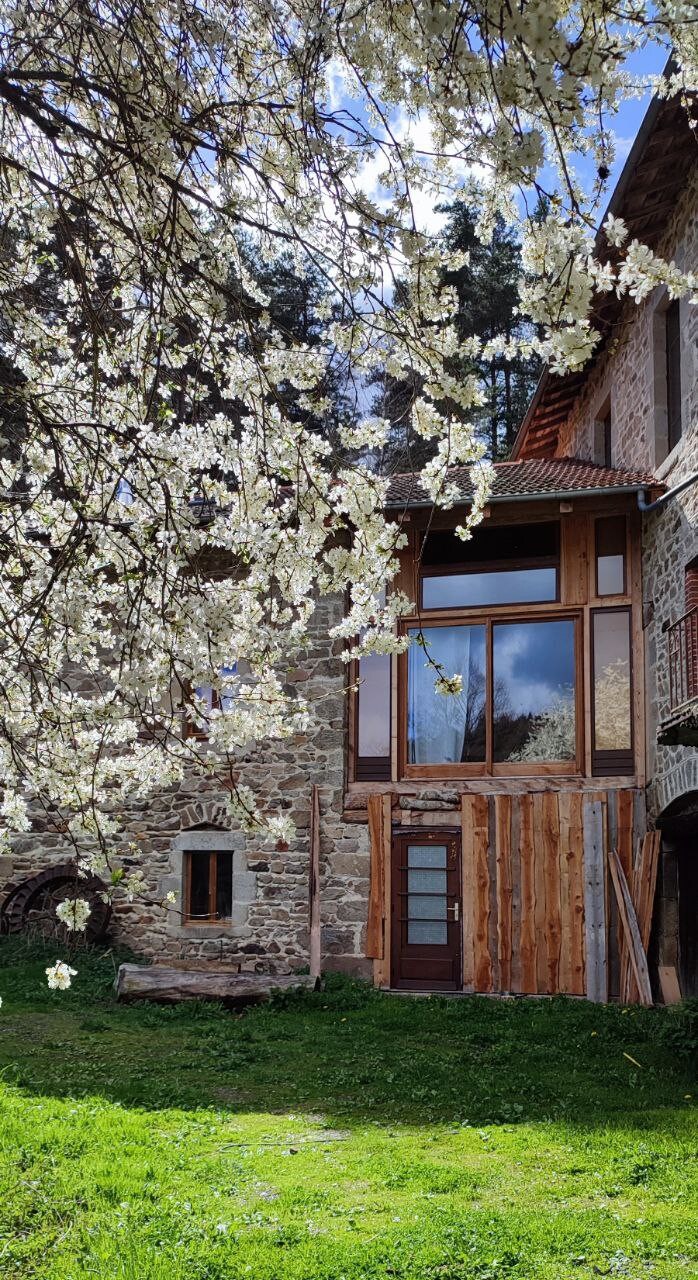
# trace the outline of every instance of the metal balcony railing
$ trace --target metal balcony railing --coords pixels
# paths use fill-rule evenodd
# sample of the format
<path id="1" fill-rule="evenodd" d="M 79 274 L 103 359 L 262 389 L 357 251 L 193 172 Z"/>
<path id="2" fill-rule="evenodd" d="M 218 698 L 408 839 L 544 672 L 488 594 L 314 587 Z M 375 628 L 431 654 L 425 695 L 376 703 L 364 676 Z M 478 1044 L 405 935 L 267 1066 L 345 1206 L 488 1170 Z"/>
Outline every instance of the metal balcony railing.
<path id="1" fill-rule="evenodd" d="M 669 647 L 670 700 L 671 712 L 698 697 L 698 605 L 683 617 L 671 626 L 668 633 Z"/>

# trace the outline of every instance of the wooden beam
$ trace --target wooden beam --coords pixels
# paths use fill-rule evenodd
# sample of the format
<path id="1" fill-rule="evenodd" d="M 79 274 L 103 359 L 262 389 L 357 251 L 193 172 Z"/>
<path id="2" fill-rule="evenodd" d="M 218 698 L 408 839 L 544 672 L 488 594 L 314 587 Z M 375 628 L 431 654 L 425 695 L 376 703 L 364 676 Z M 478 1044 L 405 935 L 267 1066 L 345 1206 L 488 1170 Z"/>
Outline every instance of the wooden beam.
<path id="1" fill-rule="evenodd" d="M 309 968 L 311 976 L 319 979 L 321 972 L 321 928 L 319 891 L 320 873 L 320 819 L 319 788 L 317 784 L 313 784 L 311 798 L 310 834 L 309 883 Z"/>
<path id="2" fill-rule="evenodd" d="M 385 792 L 382 797 L 383 808 L 382 813 L 382 891 L 383 913 L 382 929 L 383 935 L 383 959 L 377 962 L 380 985 L 386 986 L 390 985 L 391 975 L 390 963 L 391 952 L 392 852 L 392 795 Z"/>
<path id="3" fill-rule="evenodd" d="M 554 793 L 545 793 L 543 797 L 543 847 L 546 905 L 547 980 L 549 994 L 557 993 L 560 989 L 561 918 L 560 903 L 560 836 L 558 802 L 558 796 Z"/>
<path id="4" fill-rule="evenodd" d="M 497 902 L 497 930 L 500 988 L 504 993 L 512 990 L 512 878 L 511 855 L 511 829 L 512 801 L 510 796 L 498 794 L 495 798 L 496 832 Z"/>
<path id="5" fill-rule="evenodd" d="M 543 844 L 543 803 L 544 793 L 536 793 L 532 796 L 533 816 L 533 853 L 535 912 L 534 918 L 536 939 L 536 992 L 543 995 L 548 992 L 547 940 L 546 921 L 546 893 L 545 862 Z"/>
<path id="6" fill-rule="evenodd" d="M 571 830 L 572 822 L 571 804 L 572 793 L 560 793 L 557 798 L 559 815 L 559 857 L 560 879 L 560 909 L 561 931 L 559 986 L 561 992 L 570 994 L 572 990 L 572 943 L 574 928 L 571 899 L 572 864 L 574 859 Z"/>
<path id="7" fill-rule="evenodd" d="M 241 974 L 214 969 L 207 971 L 202 969 L 188 970 L 156 964 L 152 965 L 122 964 L 119 968 L 115 985 L 117 999 L 125 1001 L 145 999 L 161 1003 L 174 1003 L 192 999 L 221 1001 L 228 1007 L 236 1007 L 268 1001 L 274 990 L 301 988 L 315 990 L 319 980 L 311 975 L 273 975 Z"/>
<path id="8" fill-rule="evenodd" d="M 569 914 L 571 933 L 571 994 L 582 996 L 585 992 L 585 941 L 584 918 L 584 853 L 583 832 L 582 793 L 570 793 L 570 846 L 569 869 Z"/>
<path id="9" fill-rule="evenodd" d="M 587 800 L 584 805 L 583 817 L 584 827 L 584 902 L 586 954 L 586 993 L 589 1000 L 599 1003 L 606 1003 L 608 998 L 608 983 L 607 966 L 603 810 L 601 802 L 597 800 Z"/>
<path id="10" fill-rule="evenodd" d="M 640 1003 L 645 1006 L 651 1006 L 653 1002 L 646 955 L 643 947 L 639 928 L 629 889 L 622 865 L 615 849 L 609 849 L 608 854 L 609 869 L 618 907 L 620 921 L 630 953 L 630 961 L 638 988 Z"/>
<path id="11" fill-rule="evenodd" d="M 489 946 L 490 894 L 490 877 L 488 860 L 489 844 L 489 803 L 487 795 L 474 795 L 469 797 L 472 802 L 473 837 L 475 846 L 474 952 L 475 974 L 475 990 L 479 992 L 490 992 L 493 986 L 492 979 L 492 963 Z"/>
<path id="12" fill-rule="evenodd" d="M 647 953 L 650 941 L 661 838 L 661 833 L 655 829 L 645 835 L 638 864 L 634 869 L 632 889 L 632 899 L 636 911 L 643 950 Z M 638 989 L 633 975 L 628 972 L 625 985 L 621 992 L 621 998 L 630 1003 L 636 1002 L 638 995 Z"/>
<path id="13" fill-rule="evenodd" d="M 530 794 L 519 797 L 519 840 L 521 867 L 521 989 L 524 994 L 535 994 L 537 990 L 536 969 L 535 878 L 535 851 L 533 817 L 533 798 Z"/>
<path id="14" fill-rule="evenodd" d="M 662 997 L 665 1005 L 674 1005 L 680 1003 L 682 998 L 679 982 L 676 970 L 673 966 L 659 966 L 658 970 Z"/>
<path id="15" fill-rule="evenodd" d="M 475 908 L 477 896 L 476 889 L 476 844 L 474 827 L 473 796 L 463 795 L 461 799 L 461 846 L 462 868 L 462 888 L 463 984 L 464 990 L 472 992 L 475 988 Z"/>
<path id="16" fill-rule="evenodd" d="M 368 797 L 367 805 L 370 849 L 369 896 L 365 949 L 367 958 L 383 959 L 383 924 L 384 910 L 383 893 L 384 807 L 384 797 L 378 793 Z"/>
<path id="17" fill-rule="evenodd" d="M 614 844 L 628 885 L 631 886 L 633 875 L 633 804 L 634 796 L 632 791 L 624 790 L 617 794 L 617 813 L 618 817 L 617 840 Z M 618 931 L 619 957 L 620 963 L 619 995 L 621 999 L 626 998 L 630 971 L 630 962 L 629 949 L 622 925 L 619 920 Z"/>

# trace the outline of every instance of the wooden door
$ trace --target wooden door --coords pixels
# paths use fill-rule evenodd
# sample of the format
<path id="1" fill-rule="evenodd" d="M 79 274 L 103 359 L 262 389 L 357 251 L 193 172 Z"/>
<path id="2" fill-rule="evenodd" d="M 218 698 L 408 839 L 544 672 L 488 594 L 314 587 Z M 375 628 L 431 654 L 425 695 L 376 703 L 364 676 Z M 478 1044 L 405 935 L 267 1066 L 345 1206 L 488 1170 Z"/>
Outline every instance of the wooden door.
<path id="1" fill-rule="evenodd" d="M 456 833 L 421 831 L 414 834 L 401 834 L 394 837 L 392 852 L 392 966 L 391 985 L 398 988 L 421 990 L 458 990 L 461 986 L 462 923 L 460 838 Z"/>

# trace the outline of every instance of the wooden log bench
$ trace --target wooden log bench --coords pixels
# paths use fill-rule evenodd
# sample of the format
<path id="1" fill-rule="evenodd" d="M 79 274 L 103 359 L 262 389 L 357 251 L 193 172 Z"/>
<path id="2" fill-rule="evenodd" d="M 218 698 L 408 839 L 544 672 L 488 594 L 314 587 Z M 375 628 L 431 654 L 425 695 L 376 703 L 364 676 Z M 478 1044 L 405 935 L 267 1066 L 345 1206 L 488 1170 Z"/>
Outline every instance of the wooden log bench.
<path id="1" fill-rule="evenodd" d="M 146 966 L 134 964 L 121 964 L 115 983 L 117 998 L 124 1001 L 149 1000 L 161 1003 L 174 1003 L 192 999 L 217 1001 L 234 1008 L 267 1002 L 274 991 L 302 988 L 312 990 L 319 988 L 319 979 L 310 975 L 242 974 L 231 970 L 169 967 L 157 964 Z"/>

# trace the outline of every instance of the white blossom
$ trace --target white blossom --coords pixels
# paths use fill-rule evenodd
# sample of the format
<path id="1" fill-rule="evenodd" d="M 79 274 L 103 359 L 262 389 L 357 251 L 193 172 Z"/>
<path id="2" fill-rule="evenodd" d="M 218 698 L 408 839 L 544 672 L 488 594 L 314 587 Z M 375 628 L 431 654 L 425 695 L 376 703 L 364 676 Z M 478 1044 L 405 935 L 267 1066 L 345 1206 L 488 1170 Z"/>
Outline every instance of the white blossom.
<path id="1" fill-rule="evenodd" d="M 87 922 L 91 914 L 90 904 L 84 899 L 77 898 L 75 899 L 67 899 L 56 906 L 56 913 L 58 920 L 70 930 L 78 932 L 86 931 Z"/>
<path id="2" fill-rule="evenodd" d="M 608 213 L 603 227 L 607 242 L 615 247 L 620 247 L 627 238 L 628 234 L 628 229 L 623 219 Z"/>
<path id="3" fill-rule="evenodd" d="M 434 689 L 436 693 L 445 696 L 454 696 L 460 694 L 463 688 L 463 676 L 459 673 L 451 675 L 441 674 L 434 680 Z"/>
<path id="4" fill-rule="evenodd" d="M 71 986 L 71 979 L 77 975 L 77 971 L 71 967 L 65 962 L 58 960 L 52 966 L 45 969 L 48 982 L 49 989 L 66 990 Z"/>
<path id="5" fill-rule="evenodd" d="M 485 355 L 539 354 L 558 372 L 583 366 L 599 339 L 589 315 L 594 292 L 611 290 L 639 301 L 660 283 L 672 297 L 695 295 L 697 280 L 626 235 L 620 219 L 608 217 L 600 244 L 614 247 L 613 266 L 592 238 L 605 193 L 582 188 L 576 170 L 606 165 L 614 147 L 609 125 L 623 99 L 639 91 L 624 66 L 651 30 L 673 47 L 675 69 L 658 91 L 678 94 L 696 83 L 693 7 L 682 2 L 530 0 L 512 6 L 376 0 L 366 9 L 313 0 L 163 5 L 35 6 L 27 0 L 0 0 L 0 54 L 3 70 L 3 252 L 0 256 L 1 354 L 14 376 L 3 389 L 14 434 L 0 441 L 2 773 L 1 848 L 40 814 L 71 850 L 79 875 L 105 875 L 107 898 L 148 896 L 129 815 L 161 788 L 179 788 L 193 773 L 227 786 L 229 819 L 261 840 L 292 841 L 287 814 L 268 814 L 241 777 L 240 761 L 251 749 L 306 733 L 323 715 L 322 696 L 288 681 L 329 599 L 348 601 L 326 638 L 344 657 L 399 651 L 398 622 L 411 605 L 391 588 L 405 535 L 383 515 L 388 482 L 368 465 L 385 444 L 389 424 L 367 410 L 366 391 L 377 369 L 420 386 L 410 425 L 434 450 L 419 482 L 435 505 L 456 505 L 453 466 L 471 468 L 474 497 L 458 534 L 467 539 L 486 505 L 492 478 L 473 430 L 483 394 L 475 378 L 453 374 Z M 455 199 L 477 207 L 477 233 L 486 239 L 499 217 L 519 222 L 525 270 L 519 309 L 532 320 L 530 337 L 459 340 L 454 290 L 441 287 L 448 252 L 431 232 L 434 208 Z M 301 279 L 323 281 L 310 342 L 289 335 L 251 261 L 271 266 L 283 256 Z M 339 372 L 354 412 L 325 431 L 332 409 L 326 383 L 331 372 Z"/>

